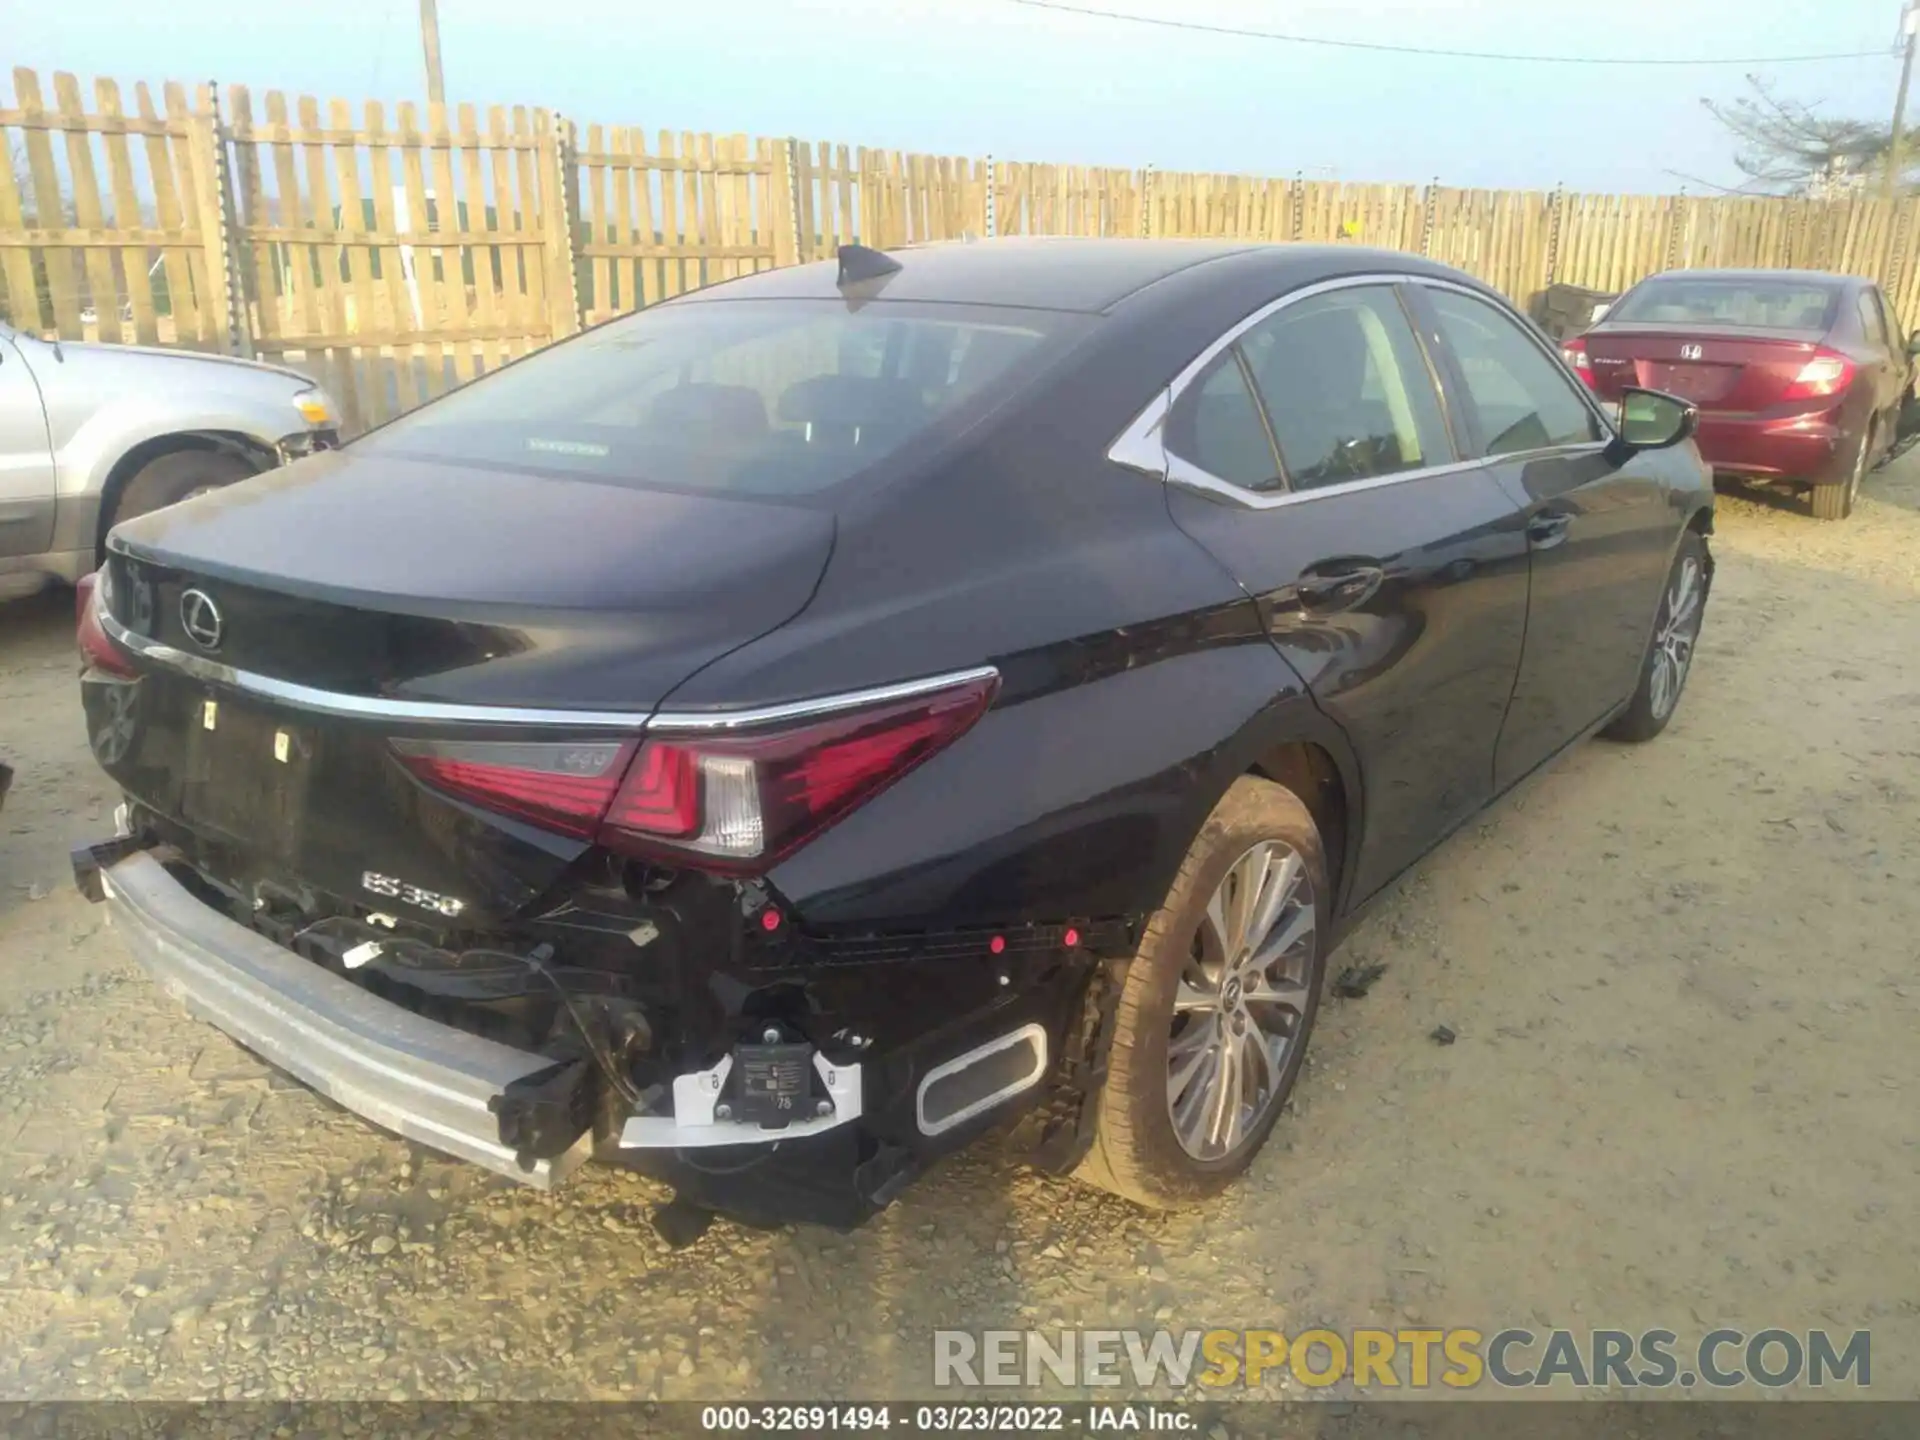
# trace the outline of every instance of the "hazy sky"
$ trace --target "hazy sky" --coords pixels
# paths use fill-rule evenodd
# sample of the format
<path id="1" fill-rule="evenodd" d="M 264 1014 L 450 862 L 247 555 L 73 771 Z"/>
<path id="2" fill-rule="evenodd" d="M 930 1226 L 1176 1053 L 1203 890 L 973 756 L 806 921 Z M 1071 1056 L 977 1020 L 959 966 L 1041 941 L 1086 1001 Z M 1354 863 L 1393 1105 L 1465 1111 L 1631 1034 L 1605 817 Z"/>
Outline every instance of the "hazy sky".
<path id="1" fill-rule="evenodd" d="M 583 122 L 766 134 L 1005 158 L 1372 180 L 1615 190 L 1672 190 L 1682 183 L 1671 171 L 1735 185 L 1729 141 L 1699 102 L 1741 94 L 1746 69 L 1760 69 L 1786 95 L 1879 122 L 1889 115 L 1899 65 L 1891 53 L 1899 0 L 1153 0 L 1070 0 L 1102 8 L 1224 25 L 1419 46 L 1614 57 L 1776 56 L 1874 50 L 1873 58 L 1759 66 L 1584 66 L 1366 53 L 1165 29 L 1034 9 L 995 0 L 438 0 L 449 99 L 552 106 Z M 358 100 L 422 96 L 416 0 L 0 0 L 0 64 L 135 79 L 217 80 Z"/>

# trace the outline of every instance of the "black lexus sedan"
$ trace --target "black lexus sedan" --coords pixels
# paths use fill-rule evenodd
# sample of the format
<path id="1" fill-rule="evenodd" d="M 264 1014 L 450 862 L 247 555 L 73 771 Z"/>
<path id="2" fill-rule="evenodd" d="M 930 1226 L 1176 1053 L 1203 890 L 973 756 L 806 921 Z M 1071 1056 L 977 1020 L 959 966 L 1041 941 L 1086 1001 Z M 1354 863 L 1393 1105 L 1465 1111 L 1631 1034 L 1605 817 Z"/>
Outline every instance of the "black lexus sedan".
<path id="1" fill-rule="evenodd" d="M 1617 429 L 1542 336 L 1486 287 L 1438 263 L 1361 248 L 1021 239 L 872 252 L 714 285 L 520 360 L 343 448 L 119 526 L 81 616 L 84 708 L 96 756 L 127 796 L 118 835 L 74 852 L 75 874 L 162 985 L 255 1052 L 380 1126 L 541 1187 L 592 1155 L 661 1175 L 699 1212 L 853 1225 L 941 1155 L 997 1127 L 1036 1161 L 1156 1207 L 1205 1200 L 1249 1167 L 1296 1083 L 1336 944 L 1365 904 L 1466 818 L 1587 735 L 1646 741 L 1668 725 L 1686 681 L 1711 576 L 1712 493 L 1684 401 L 1627 389 Z"/>

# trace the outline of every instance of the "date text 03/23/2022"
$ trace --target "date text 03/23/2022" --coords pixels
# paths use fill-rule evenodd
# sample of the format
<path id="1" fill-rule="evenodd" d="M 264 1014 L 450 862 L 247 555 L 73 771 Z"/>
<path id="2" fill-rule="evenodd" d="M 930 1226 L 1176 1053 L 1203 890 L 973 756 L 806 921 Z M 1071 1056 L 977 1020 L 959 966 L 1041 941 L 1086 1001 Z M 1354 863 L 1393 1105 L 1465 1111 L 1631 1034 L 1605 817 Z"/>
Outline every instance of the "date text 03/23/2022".
<path id="1" fill-rule="evenodd" d="M 701 1409 L 701 1430 L 722 1433 L 886 1433 L 896 1429 L 911 1433 L 949 1433 L 999 1435 L 1080 1432 L 1138 1432 L 1183 1433 L 1199 1430 L 1201 1418 L 1177 1406 L 1160 1404 L 879 1404 L 764 1405 L 706 1406 Z"/>

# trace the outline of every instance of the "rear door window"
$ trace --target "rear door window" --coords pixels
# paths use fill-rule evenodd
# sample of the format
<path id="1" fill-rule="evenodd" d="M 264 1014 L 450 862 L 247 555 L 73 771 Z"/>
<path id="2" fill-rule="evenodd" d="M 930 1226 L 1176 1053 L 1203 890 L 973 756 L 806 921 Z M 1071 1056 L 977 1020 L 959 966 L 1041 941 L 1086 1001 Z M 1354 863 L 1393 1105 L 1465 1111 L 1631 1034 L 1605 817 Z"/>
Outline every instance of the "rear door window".
<path id="1" fill-rule="evenodd" d="M 1905 346 L 1905 337 L 1900 325 L 1894 317 L 1883 293 L 1876 286 L 1867 291 L 1881 317 L 1890 349 L 1897 354 L 1903 351 Z"/>
<path id="2" fill-rule="evenodd" d="M 1509 316 L 1488 302 L 1454 290 L 1427 287 L 1424 293 L 1461 373 L 1469 399 L 1480 423 L 1485 455 L 1497 455 L 1598 441 L 1605 437 L 1601 422 L 1578 391 L 1578 382 Z"/>
<path id="3" fill-rule="evenodd" d="M 804 494 L 825 489 L 870 468 L 918 437 L 963 426 L 1082 334 L 1089 317 L 1056 312 L 874 302 L 853 310 L 841 301 L 713 300 L 668 304 L 636 314 L 540 352 L 414 412 L 358 442 L 367 448 L 435 460 L 490 464 L 584 476 L 607 482 L 774 495 Z"/>
<path id="4" fill-rule="evenodd" d="M 1249 331 L 1240 342 L 1271 423 L 1290 487 L 1310 489 L 1445 463 L 1453 458 L 1432 380 L 1414 332 L 1393 290 L 1384 285 L 1335 290 L 1288 305 Z"/>
<path id="5" fill-rule="evenodd" d="M 1885 323 L 1871 291 L 1862 290 L 1855 299 L 1863 336 L 1869 344 L 1882 349 L 1891 349 L 1891 342 L 1886 330 Z"/>
<path id="6" fill-rule="evenodd" d="M 1255 492 L 1282 489 L 1280 470 L 1266 423 L 1247 379 L 1237 348 L 1231 346 L 1183 391 L 1168 421 L 1166 443 L 1169 452 L 1232 484 Z"/>

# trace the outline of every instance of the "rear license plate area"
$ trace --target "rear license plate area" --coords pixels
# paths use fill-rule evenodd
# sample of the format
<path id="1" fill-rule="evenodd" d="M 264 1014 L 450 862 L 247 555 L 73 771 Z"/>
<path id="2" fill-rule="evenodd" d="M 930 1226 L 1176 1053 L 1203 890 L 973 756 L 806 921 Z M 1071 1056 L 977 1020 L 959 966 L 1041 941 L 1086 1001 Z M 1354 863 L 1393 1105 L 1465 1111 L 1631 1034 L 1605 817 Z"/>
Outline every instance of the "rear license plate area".
<path id="1" fill-rule="evenodd" d="M 223 697 L 207 694 L 194 699 L 186 719 L 183 809 L 187 820 L 267 851 L 281 859 L 293 858 L 305 810 L 315 755 L 311 734 L 278 718 Z"/>
<path id="2" fill-rule="evenodd" d="M 1648 388 L 1657 389 L 1689 401 L 1700 402 L 1717 400 L 1731 388 L 1736 367 L 1713 364 L 1655 364 L 1649 366 Z"/>

